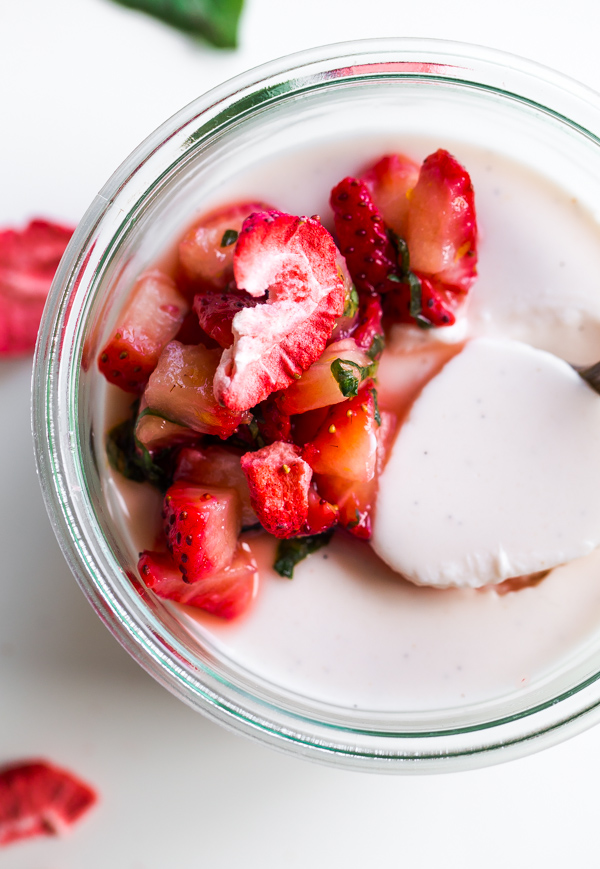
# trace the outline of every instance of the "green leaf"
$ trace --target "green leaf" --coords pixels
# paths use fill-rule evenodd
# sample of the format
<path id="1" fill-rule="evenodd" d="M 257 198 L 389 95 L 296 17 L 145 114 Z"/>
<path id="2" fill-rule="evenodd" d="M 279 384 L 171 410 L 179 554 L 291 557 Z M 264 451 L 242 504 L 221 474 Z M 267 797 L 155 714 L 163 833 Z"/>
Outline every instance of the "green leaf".
<path id="1" fill-rule="evenodd" d="M 278 544 L 276 558 L 273 566 L 275 571 L 280 575 L 287 578 L 293 578 L 293 572 L 296 565 L 310 554 L 316 551 L 329 543 L 333 534 L 333 529 L 320 534 L 280 540 Z"/>
<path id="2" fill-rule="evenodd" d="M 114 0 L 121 5 L 148 13 L 186 33 L 202 37 L 215 46 L 221 48 L 235 48 L 237 44 L 237 35 L 239 20 L 244 0 Z"/>
<path id="3" fill-rule="evenodd" d="M 345 301 L 345 306 L 343 312 L 343 317 L 354 317 L 358 310 L 359 304 L 359 295 L 353 283 L 351 289 Z"/>
<path id="4" fill-rule="evenodd" d="M 134 433 L 136 422 L 136 416 L 135 411 L 132 416 L 112 428 L 107 436 L 106 447 L 107 457 L 112 468 L 128 479 L 138 482 L 149 482 L 162 490 L 166 489 L 169 484 L 169 475 L 163 466 L 154 460 L 148 450 L 136 440 Z M 166 456 L 169 451 L 164 451 Z"/>
<path id="5" fill-rule="evenodd" d="M 390 237 L 398 255 L 398 264 L 400 272 L 400 280 L 404 282 L 408 283 L 410 292 L 410 302 L 409 313 L 415 320 L 418 326 L 425 329 L 432 327 L 432 323 L 423 315 L 422 300 L 422 289 L 420 280 L 410 268 L 410 261 L 408 245 L 405 240 L 392 231 L 390 231 Z M 391 276 L 387 276 L 393 280 L 395 279 Z"/>
<path id="6" fill-rule="evenodd" d="M 236 230 L 231 229 L 227 229 L 224 233 L 220 243 L 220 247 L 224 248 L 229 246 L 233 244 L 237 241 L 239 234 Z"/>
<path id="7" fill-rule="evenodd" d="M 378 403 L 377 389 L 373 388 L 370 390 L 373 397 L 374 405 L 374 418 L 378 425 L 381 425 L 381 418 Z"/>
<path id="8" fill-rule="evenodd" d="M 359 388 L 362 382 L 369 377 L 374 375 L 377 368 L 377 363 L 375 362 L 368 366 L 364 367 L 353 361 L 336 358 L 331 364 L 330 369 L 339 386 L 342 395 L 346 398 L 355 397 L 358 393 Z"/>
<path id="9" fill-rule="evenodd" d="M 385 347 L 385 337 L 381 334 L 376 334 L 373 338 L 367 354 L 371 359 L 376 360 L 382 353 Z"/>

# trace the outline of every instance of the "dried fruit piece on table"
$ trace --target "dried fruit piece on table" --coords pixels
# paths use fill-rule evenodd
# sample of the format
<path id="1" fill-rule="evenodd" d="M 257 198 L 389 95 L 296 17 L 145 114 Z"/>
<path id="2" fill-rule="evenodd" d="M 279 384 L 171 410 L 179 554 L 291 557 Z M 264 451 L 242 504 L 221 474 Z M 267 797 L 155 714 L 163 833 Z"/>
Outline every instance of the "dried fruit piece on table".
<path id="1" fill-rule="evenodd" d="M 58 265 L 74 230 L 68 227 L 38 219 L 30 222 L 23 230 L 7 229 L 0 232 L 0 355 L 17 355 L 31 351 L 35 345 L 40 321 L 46 299 Z"/>
<path id="2" fill-rule="evenodd" d="M 345 288 L 337 263 L 338 252 L 331 236 L 317 219 L 298 217 L 275 211 L 254 214 L 245 221 L 234 253 L 234 272 L 237 286 L 257 298 L 266 297 L 263 303 L 239 311 L 232 320 L 233 345 L 225 349 L 214 379 L 215 395 L 231 411 L 244 411 L 257 405 L 275 391 L 286 387 L 319 358 L 331 334 L 337 317 L 341 316 L 344 308 Z"/>
<path id="3" fill-rule="evenodd" d="M 31 760 L 0 768 L 0 846 L 31 837 L 57 835 L 65 832 L 89 810 L 97 800 L 97 795 L 91 787 L 68 772 L 42 760 Z"/>

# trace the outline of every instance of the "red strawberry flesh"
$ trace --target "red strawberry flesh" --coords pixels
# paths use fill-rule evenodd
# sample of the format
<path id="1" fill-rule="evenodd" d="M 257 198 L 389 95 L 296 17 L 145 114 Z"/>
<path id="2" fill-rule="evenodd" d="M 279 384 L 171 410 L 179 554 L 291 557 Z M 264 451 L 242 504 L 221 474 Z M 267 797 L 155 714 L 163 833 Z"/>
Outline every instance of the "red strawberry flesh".
<path id="1" fill-rule="evenodd" d="M 194 301 L 194 309 L 197 315 L 199 323 L 203 330 L 223 348 L 229 347 L 233 343 L 232 322 L 235 315 L 245 307 L 254 307 L 258 301 L 246 293 L 230 292 L 228 293 L 208 293 L 196 295 Z"/>
<path id="2" fill-rule="evenodd" d="M 234 269 L 237 286 L 255 297 L 268 296 L 262 304 L 238 312 L 232 320 L 233 345 L 224 351 L 214 382 L 216 397 L 229 409 L 240 412 L 257 405 L 275 391 L 286 387 L 319 357 L 344 307 L 345 287 L 337 265 L 337 250 L 330 235 L 317 219 L 296 217 L 279 211 L 256 213 L 245 221 L 235 249 Z"/>
<path id="3" fill-rule="evenodd" d="M 48 292 L 61 258 L 72 235 L 74 229 L 42 220 L 33 220 L 22 230 L 7 229 L 0 232 L 0 355 L 17 355 L 31 351 L 35 345 L 40 321 Z"/>
<path id="4" fill-rule="evenodd" d="M 373 165 L 363 172 L 361 179 L 369 188 L 374 202 L 386 225 L 401 237 L 405 237 L 407 226 L 410 198 L 419 176 L 419 166 L 412 159 L 400 154 L 390 154 L 382 157 Z"/>

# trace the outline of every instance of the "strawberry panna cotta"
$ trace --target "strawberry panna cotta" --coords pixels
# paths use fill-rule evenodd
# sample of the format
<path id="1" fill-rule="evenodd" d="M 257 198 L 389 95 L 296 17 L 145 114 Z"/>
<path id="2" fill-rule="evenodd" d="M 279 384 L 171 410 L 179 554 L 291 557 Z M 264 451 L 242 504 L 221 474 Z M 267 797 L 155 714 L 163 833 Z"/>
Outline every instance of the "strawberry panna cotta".
<path id="1" fill-rule="evenodd" d="M 279 540 L 275 570 L 291 578 L 294 564 L 327 543 L 333 533 L 349 534 L 366 542 L 371 538 L 378 483 L 402 415 L 378 408 L 377 373 L 388 331 L 395 324 L 409 324 L 418 329 L 443 329 L 454 324 L 476 275 L 477 231 L 473 190 L 467 171 L 445 150 L 438 150 L 419 166 L 406 156 L 386 154 L 356 177 L 345 177 L 331 192 L 334 233 L 329 232 L 318 217 L 293 216 L 262 202 L 237 202 L 202 217 L 181 237 L 177 265 L 170 274 L 153 267 L 138 278 L 97 361 L 107 381 L 136 396 L 131 417 L 108 433 L 107 452 L 113 467 L 134 480 L 151 482 L 165 493 L 155 549 L 141 552 L 138 567 L 142 583 L 157 595 L 231 620 L 246 610 L 257 592 L 258 568 L 241 530 L 259 526 Z"/>

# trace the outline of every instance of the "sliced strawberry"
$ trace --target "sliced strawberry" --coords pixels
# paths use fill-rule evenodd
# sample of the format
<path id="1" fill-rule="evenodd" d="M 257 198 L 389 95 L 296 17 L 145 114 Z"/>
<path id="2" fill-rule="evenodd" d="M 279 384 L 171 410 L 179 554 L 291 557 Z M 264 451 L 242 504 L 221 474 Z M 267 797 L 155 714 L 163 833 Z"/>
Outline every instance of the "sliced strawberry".
<path id="1" fill-rule="evenodd" d="M 223 348 L 230 347 L 233 342 L 232 323 L 234 316 L 241 310 L 248 307 L 254 307 L 258 301 L 248 294 L 234 291 L 226 293 L 208 293 L 195 295 L 194 306 L 201 328 L 209 335 Z"/>
<path id="2" fill-rule="evenodd" d="M 136 420 L 134 432 L 136 441 L 152 453 L 183 444 L 196 442 L 199 437 L 198 432 L 168 420 L 146 408 L 140 412 Z"/>
<path id="3" fill-rule="evenodd" d="M 168 547 L 184 581 L 193 582 L 205 576 L 219 572 L 231 563 L 237 544 L 237 540 L 241 527 L 241 505 L 236 491 L 231 488 L 220 488 L 190 483 L 179 479 L 166 492 L 163 508 L 164 528 Z"/>
<path id="4" fill-rule="evenodd" d="M 366 482 L 374 477 L 376 460 L 378 417 L 373 390 L 363 389 L 356 397 L 342 404 L 332 407 L 315 438 L 304 446 L 302 454 L 315 473 L 331 475 L 358 482 Z"/>
<path id="5" fill-rule="evenodd" d="M 213 380 L 221 355 L 221 349 L 210 350 L 201 345 L 188 346 L 173 340 L 165 347 L 149 380 L 144 396 L 145 405 L 168 420 L 206 434 L 214 434 L 226 440 L 241 423 L 249 421 L 251 416 L 233 412 L 219 405 L 213 391 Z"/>
<path id="6" fill-rule="evenodd" d="M 195 484 L 233 488 L 237 492 L 241 505 L 241 519 L 243 527 L 250 527 L 257 524 L 258 520 L 250 503 L 250 494 L 245 474 L 242 470 L 240 462 L 242 451 L 231 447 L 214 445 L 201 448 L 184 447 L 179 453 L 173 477 L 173 481 L 182 480 Z"/>
<path id="7" fill-rule="evenodd" d="M 59 263 L 73 232 L 72 228 L 40 220 L 33 220 L 21 231 L 9 229 L 0 232 L 0 355 L 13 355 L 28 352 L 35 346 L 39 325 L 46 298 Z"/>
<path id="8" fill-rule="evenodd" d="M 199 323 L 196 311 L 192 308 L 185 317 L 181 326 L 174 338 L 181 343 L 191 345 L 201 344 L 210 349 L 221 346 L 203 330 Z"/>
<path id="9" fill-rule="evenodd" d="M 301 446 L 314 439 L 329 412 L 329 406 L 303 413 L 292 417 L 292 426 L 293 442 Z"/>
<path id="10" fill-rule="evenodd" d="M 121 312 L 111 338 L 100 354 L 98 362 L 99 368 L 108 381 L 130 392 L 140 392 L 156 366 L 163 348 L 177 333 L 189 309 L 188 305 L 168 276 L 156 269 L 143 274 L 136 282 L 125 306 Z"/>
<path id="11" fill-rule="evenodd" d="M 254 420 L 257 426 L 259 435 L 266 446 L 277 441 L 292 442 L 291 423 L 289 414 L 283 409 L 279 405 L 272 394 L 253 410 Z"/>
<path id="12" fill-rule="evenodd" d="M 337 264 L 337 250 L 330 235 L 317 219 L 296 217 L 279 211 L 256 213 L 245 221 L 235 250 L 234 269 L 237 286 L 256 297 L 269 295 L 264 303 L 238 312 L 232 320 L 233 345 L 225 350 L 214 380 L 215 394 L 226 407 L 239 412 L 257 405 L 273 392 L 286 387 L 318 358 L 325 347 L 337 317 L 343 313 L 345 289 Z"/>
<path id="13" fill-rule="evenodd" d="M 381 158 L 361 174 L 361 180 L 366 184 L 370 191 L 374 202 L 386 225 L 403 239 L 406 234 L 410 197 L 419 177 L 419 165 L 406 156 L 398 154 L 389 154 Z"/>
<path id="14" fill-rule="evenodd" d="M 185 581 L 169 553 L 147 551 L 142 554 L 138 563 L 138 569 L 144 585 L 160 597 L 193 607 L 202 609 L 216 616 L 229 620 L 241 615 L 248 607 L 256 594 L 259 578 L 258 568 L 247 544 L 239 543 L 236 548 L 231 563 L 220 571 L 204 576 L 195 582 Z"/>
<path id="15" fill-rule="evenodd" d="M 233 255 L 236 241 L 246 217 L 254 213 L 267 210 L 269 206 L 263 203 L 250 201 L 224 207 L 203 216 L 186 232 L 179 245 L 179 258 L 185 278 L 197 286 L 203 286 L 207 290 L 223 290 L 233 281 Z"/>
<path id="16" fill-rule="evenodd" d="M 311 487 L 308 492 L 308 512 L 304 530 L 307 535 L 321 534 L 333 527 L 338 522 L 339 514 L 339 508 L 334 504 L 329 503 L 326 499 L 320 496 L 315 489 Z"/>
<path id="17" fill-rule="evenodd" d="M 22 839 L 40 835 L 54 835 L 64 832 L 84 814 L 98 800 L 95 792 L 87 785 L 69 773 L 45 762 L 36 760 L 12 765 L 0 770 L 0 846 Z"/>
<path id="18" fill-rule="evenodd" d="M 358 347 L 366 352 L 372 360 L 378 359 L 384 349 L 384 331 L 382 325 L 382 310 L 381 297 L 377 294 L 363 294 L 360 300 L 358 322 L 352 336 Z"/>
<path id="19" fill-rule="evenodd" d="M 394 282 L 397 278 L 397 261 L 396 252 L 388 236 L 386 227 L 380 214 L 374 203 L 368 187 L 364 182 L 347 176 L 331 191 L 330 202 L 334 215 L 335 227 L 341 251 L 344 256 L 353 280 L 360 294 L 386 293 L 394 288 Z"/>
<path id="20" fill-rule="evenodd" d="M 407 283 L 398 284 L 396 288 L 386 295 L 383 301 L 383 310 L 388 321 L 410 323 L 419 322 L 423 325 L 430 325 L 434 327 L 441 327 L 453 325 L 456 320 L 455 312 L 463 298 L 464 294 L 446 286 L 439 281 L 425 275 L 413 272 L 413 278 L 417 283 L 418 302 L 415 302 L 415 285 L 411 286 Z"/>
<path id="21" fill-rule="evenodd" d="M 411 195 L 407 229 L 405 237 L 410 253 L 411 268 L 430 276 L 448 286 L 467 292 L 475 278 L 477 259 L 477 228 L 473 187 L 468 173 L 448 151 L 441 149 L 425 159 L 421 168 L 418 181 Z"/>
<path id="22" fill-rule="evenodd" d="M 249 485 L 252 506 L 261 523 L 265 529 L 278 538 L 287 538 L 303 533 L 308 516 L 309 502 L 309 491 L 312 475 L 311 467 L 301 458 L 299 447 L 288 443 L 276 442 L 257 451 L 244 454 L 241 459 L 241 465 Z"/>
<path id="23" fill-rule="evenodd" d="M 356 395 L 363 381 L 373 375 L 373 363 L 370 357 L 358 347 L 354 338 L 347 338 L 328 345 L 316 362 L 286 389 L 277 395 L 277 404 L 286 414 L 302 414 L 308 411 L 342 402 L 352 395 Z"/>

